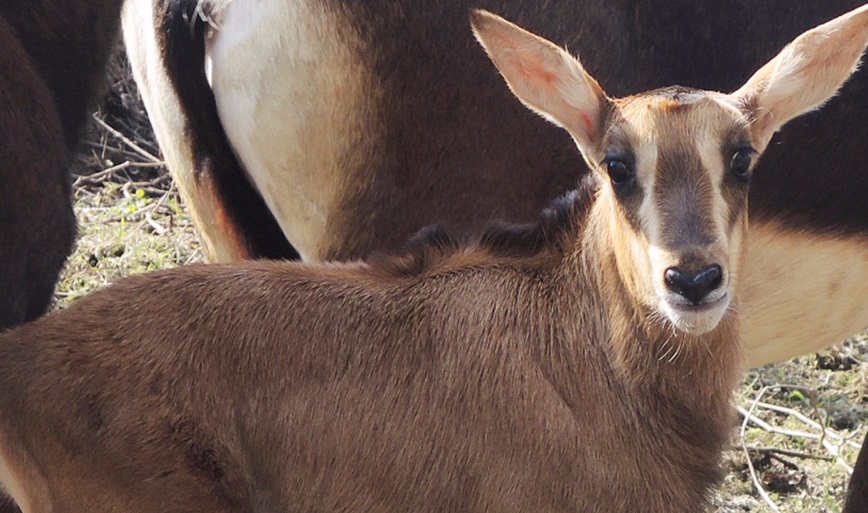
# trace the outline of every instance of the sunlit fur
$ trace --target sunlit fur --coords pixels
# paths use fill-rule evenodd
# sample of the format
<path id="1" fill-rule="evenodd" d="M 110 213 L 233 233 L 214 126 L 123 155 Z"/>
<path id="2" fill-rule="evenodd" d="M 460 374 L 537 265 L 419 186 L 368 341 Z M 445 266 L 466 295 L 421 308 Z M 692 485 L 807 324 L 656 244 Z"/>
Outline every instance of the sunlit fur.
<path id="1" fill-rule="evenodd" d="M 598 170 L 612 199 L 613 230 L 620 271 L 634 298 L 649 308 L 649 315 L 671 322 L 674 327 L 690 334 L 705 333 L 715 327 L 729 307 L 740 264 L 738 257 L 745 234 L 747 186 L 728 180 L 728 164 L 734 141 L 748 143 L 747 118 L 721 95 L 681 90 L 668 89 L 658 93 L 615 101 L 616 110 L 598 151 L 604 155 L 613 151 L 630 154 L 634 157 L 637 181 L 641 191 L 641 201 L 619 201 L 601 165 Z M 713 264 L 719 264 L 723 270 L 722 283 L 697 306 L 668 289 L 664 281 L 665 270 L 671 267 L 702 269 Z M 700 204 L 693 193 L 700 193 L 709 200 Z M 690 191 L 691 185 L 702 190 Z"/>

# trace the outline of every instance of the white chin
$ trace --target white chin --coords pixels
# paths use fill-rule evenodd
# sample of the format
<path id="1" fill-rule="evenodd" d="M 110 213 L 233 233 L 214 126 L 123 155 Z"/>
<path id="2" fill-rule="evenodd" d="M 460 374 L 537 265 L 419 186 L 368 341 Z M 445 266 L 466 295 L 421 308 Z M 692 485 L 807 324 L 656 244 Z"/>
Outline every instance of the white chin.
<path id="1" fill-rule="evenodd" d="M 677 329 L 691 335 L 702 335 L 716 328 L 730 304 L 730 296 L 726 294 L 719 299 L 698 305 L 681 304 L 661 299 L 660 304 L 661 310 Z"/>

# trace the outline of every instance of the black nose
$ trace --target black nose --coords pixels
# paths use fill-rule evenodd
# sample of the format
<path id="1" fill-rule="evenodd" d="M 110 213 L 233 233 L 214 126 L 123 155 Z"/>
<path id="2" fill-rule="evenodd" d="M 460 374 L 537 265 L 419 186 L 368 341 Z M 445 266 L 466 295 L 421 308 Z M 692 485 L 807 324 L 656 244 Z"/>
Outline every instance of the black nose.
<path id="1" fill-rule="evenodd" d="M 699 303 L 713 290 L 720 286 L 722 282 L 722 271 L 720 265 L 714 264 L 701 271 L 694 275 L 686 273 L 676 267 L 668 268 L 665 272 L 665 282 L 670 290 L 682 296 L 695 304 Z"/>

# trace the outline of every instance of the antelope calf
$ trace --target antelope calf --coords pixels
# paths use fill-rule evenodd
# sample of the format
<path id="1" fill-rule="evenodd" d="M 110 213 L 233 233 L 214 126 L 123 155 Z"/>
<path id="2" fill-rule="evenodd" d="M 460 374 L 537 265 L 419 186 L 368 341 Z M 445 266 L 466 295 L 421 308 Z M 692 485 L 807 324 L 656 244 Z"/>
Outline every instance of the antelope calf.
<path id="1" fill-rule="evenodd" d="M 0 482 L 25 512 L 304 511 L 527 511 L 666 512 L 702 511 L 709 488 L 718 480 L 718 459 L 734 420 L 728 399 L 739 374 L 738 293 L 745 256 L 748 187 L 757 158 L 780 125 L 831 97 L 856 66 L 868 41 L 868 6 L 804 33 L 732 95 L 675 87 L 611 100 L 577 60 L 552 44 L 486 11 L 473 12 L 473 30 L 517 97 L 529 107 L 568 130 L 594 177 L 528 226 L 495 226 L 471 243 L 460 245 L 438 230 L 426 231 L 404 257 L 376 257 L 368 263 L 311 265 L 269 262 L 191 267 L 133 277 L 83 299 L 66 310 L 0 336 Z"/>

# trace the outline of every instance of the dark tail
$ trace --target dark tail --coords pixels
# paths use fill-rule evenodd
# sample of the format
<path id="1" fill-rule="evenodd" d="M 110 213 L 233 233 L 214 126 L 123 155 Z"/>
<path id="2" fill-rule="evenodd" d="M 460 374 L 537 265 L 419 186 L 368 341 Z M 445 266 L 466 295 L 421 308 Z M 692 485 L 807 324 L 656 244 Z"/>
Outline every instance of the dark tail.
<path id="1" fill-rule="evenodd" d="M 187 123 L 186 134 L 191 141 L 195 178 L 200 179 L 206 174 L 216 184 L 218 196 L 231 221 L 237 226 L 251 257 L 275 259 L 300 259 L 298 252 L 290 245 L 272 214 L 261 197 L 251 184 L 231 148 L 218 117 L 216 103 L 205 76 L 204 65 L 205 48 L 204 39 L 206 23 L 203 19 L 215 2 L 192 0 L 164 0 L 155 4 L 158 36 L 163 38 L 159 46 L 164 49 L 166 71 L 178 95 Z"/>

